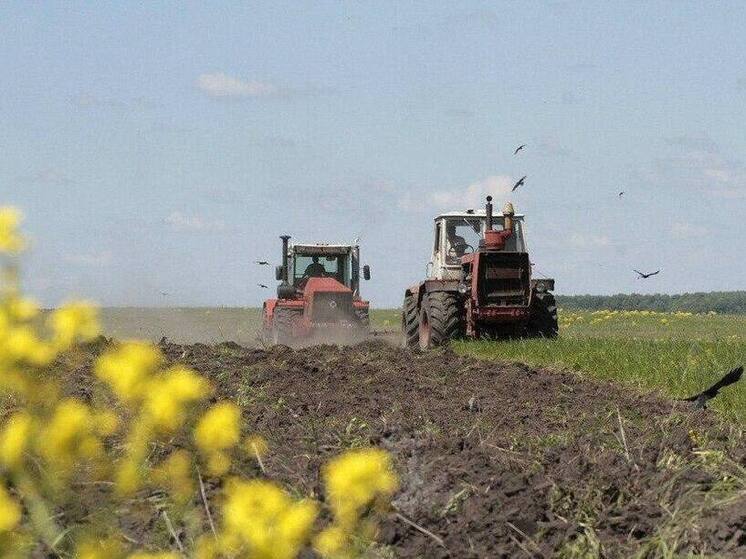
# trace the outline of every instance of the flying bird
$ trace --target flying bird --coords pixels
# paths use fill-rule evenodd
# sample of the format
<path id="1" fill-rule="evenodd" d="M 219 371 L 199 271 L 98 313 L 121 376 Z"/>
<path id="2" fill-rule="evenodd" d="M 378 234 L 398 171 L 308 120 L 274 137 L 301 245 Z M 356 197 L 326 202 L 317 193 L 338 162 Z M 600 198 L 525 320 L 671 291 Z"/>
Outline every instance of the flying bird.
<path id="1" fill-rule="evenodd" d="M 680 400 L 683 401 L 694 402 L 695 409 L 706 409 L 708 401 L 716 396 L 721 389 L 734 383 L 740 380 L 743 372 L 743 365 L 732 370 L 722 377 L 720 380 L 710 387 L 702 392 L 693 396 Z"/>
<path id="2" fill-rule="evenodd" d="M 525 180 L 527 177 L 528 176 L 523 176 L 520 180 L 516 182 L 512 189 L 512 191 L 514 191 L 519 187 L 523 185 Z"/>
<path id="3" fill-rule="evenodd" d="M 258 265 L 268 265 L 271 264 L 267 261 L 259 260 L 254 261 L 254 263 Z"/>
<path id="4" fill-rule="evenodd" d="M 261 288 L 268 289 L 268 286 L 264 284 L 258 283 L 257 285 Z"/>
<path id="5" fill-rule="evenodd" d="M 626 193 L 624 191 L 620 191 L 618 195 L 618 197 L 622 198 L 621 197 Z"/>
<path id="6" fill-rule="evenodd" d="M 637 279 L 646 279 L 659 273 L 660 273 L 660 269 L 654 272 L 650 273 L 643 273 L 635 269 L 632 270 L 638 274 L 639 274 L 639 278 Z"/>
<path id="7" fill-rule="evenodd" d="M 523 144 L 519 146 L 515 149 L 515 150 L 513 154 L 514 156 L 520 151 L 527 146 L 525 145 L 527 144 Z"/>
<path id="8" fill-rule="evenodd" d="M 160 290 L 160 294 L 164 297 L 170 296 L 169 295 L 169 293 L 161 291 Z"/>

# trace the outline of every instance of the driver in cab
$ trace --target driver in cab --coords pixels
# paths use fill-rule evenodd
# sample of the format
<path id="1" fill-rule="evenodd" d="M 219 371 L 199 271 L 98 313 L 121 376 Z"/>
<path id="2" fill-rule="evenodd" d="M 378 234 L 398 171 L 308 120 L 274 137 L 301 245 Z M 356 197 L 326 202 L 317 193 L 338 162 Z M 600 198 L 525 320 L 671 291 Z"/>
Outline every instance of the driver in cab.
<path id="1" fill-rule="evenodd" d="M 304 277 L 324 277 L 326 274 L 326 270 L 324 266 L 319 262 L 319 256 L 312 256 L 312 263 L 308 265 L 304 273 Z"/>
<path id="2" fill-rule="evenodd" d="M 447 253 L 451 256 L 458 258 L 464 255 L 468 246 L 464 238 L 457 234 L 455 224 L 448 224 L 446 228 L 446 236 L 448 244 Z"/>

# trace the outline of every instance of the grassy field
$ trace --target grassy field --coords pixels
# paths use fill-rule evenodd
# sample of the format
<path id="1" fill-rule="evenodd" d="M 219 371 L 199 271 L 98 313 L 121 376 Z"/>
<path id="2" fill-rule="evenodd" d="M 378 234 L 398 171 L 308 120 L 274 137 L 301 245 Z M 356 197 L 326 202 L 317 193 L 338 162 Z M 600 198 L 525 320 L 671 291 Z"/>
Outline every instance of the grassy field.
<path id="1" fill-rule="evenodd" d="M 648 311 L 610 311 L 576 312 L 560 312 L 560 338 L 554 341 L 532 340 L 494 342 L 466 341 L 455 344 L 456 352 L 485 358 L 570 369 L 587 376 L 625 382 L 645 391 L 659 390 L 670 397 L 681 397 L 698 392 L 729 368 L 746 363 L 746 315 L 659 313 Z M 143 338 L 158 341 L 163 335 L 175 342 L 195 342 L 212 343 L 231 340 L 246 345 L 256 345 L 261 310 L 244 308 L 104 308 L 101 313 L 106 335 L 121 338 Z M 723 391 L 712 406 L 727 417 L 746 422 L 746 382 Z M 375 330 L 398 330 L 400 313 L 396 308 L 372 311 L 371 320 Z"/>
<path id="2" fill-rule="evenodd" d="M 574 370 L 585 376 L 624 382 L 644 391 L 658 390 L 671 397 L 683 397 L 699 392 L 732 367 L 746 363 L 746 316 L 680 313 L 657 313 L 649 311 L 596 311 L 592 312 L 560 312 L 560 337 L 556 340 L 525 340 L 498 342 L 466 341 L 455 344 L 456 351 L 482 358 L 521 362 Z M 712 407 L 731 419 L 746 421 L 746 385 L 739 384 L 725 390 L 712 402 Z"/>

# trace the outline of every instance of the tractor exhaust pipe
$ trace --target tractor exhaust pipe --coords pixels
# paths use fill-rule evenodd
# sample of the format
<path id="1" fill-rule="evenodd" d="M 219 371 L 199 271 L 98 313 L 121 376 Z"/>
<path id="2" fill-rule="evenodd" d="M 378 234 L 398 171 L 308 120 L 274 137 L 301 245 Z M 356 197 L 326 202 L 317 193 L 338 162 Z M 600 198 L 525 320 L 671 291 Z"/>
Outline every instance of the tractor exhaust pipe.
<path id="1" fill-rule="evenodd" d="M 486 210 L 486 230 L 489 231 L 493 230 L 493 212 L 492 197 L 487 195 Z"/>
<path id="2" fill-rule="evenodd" d="M 288 235 L 283 235 L 279 237 L 282 239 L 282 282 L 287 284 L 288 280 L 288 242 L 291 237 Z"/>

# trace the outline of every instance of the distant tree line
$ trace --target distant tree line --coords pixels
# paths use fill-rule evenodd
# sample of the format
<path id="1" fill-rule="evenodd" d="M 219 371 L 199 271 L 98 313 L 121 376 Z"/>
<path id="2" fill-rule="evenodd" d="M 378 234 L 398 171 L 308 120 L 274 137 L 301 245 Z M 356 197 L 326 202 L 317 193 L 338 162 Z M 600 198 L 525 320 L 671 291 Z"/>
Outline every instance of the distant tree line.
<path id="1" fill-rule="evenodd" d="M 605 296 L 601 295 L 557 295 L 558 306 L 565 309 L 580 310 L 598 310 L 602 309 L 617 310 L 647 310 L 665 312 L 673 312 L 680 311 L 684 312 L 703 313 L 714 311 L 721 314 L 746 314 L 746 291 L 732 291 L 730 292 L 711 292 L 689 293 L 671 295 L 665 294 L 618 294 Z"/>

